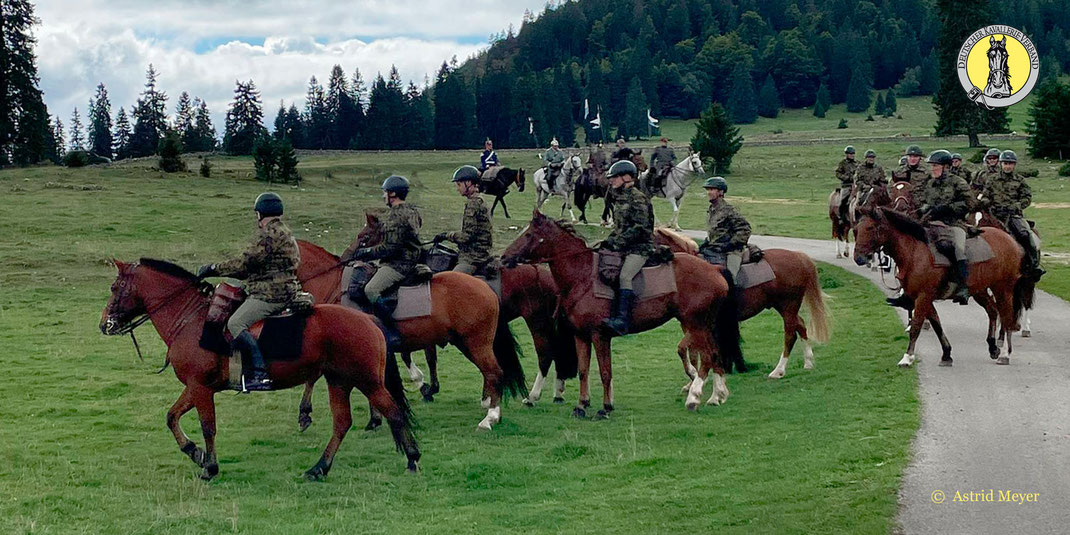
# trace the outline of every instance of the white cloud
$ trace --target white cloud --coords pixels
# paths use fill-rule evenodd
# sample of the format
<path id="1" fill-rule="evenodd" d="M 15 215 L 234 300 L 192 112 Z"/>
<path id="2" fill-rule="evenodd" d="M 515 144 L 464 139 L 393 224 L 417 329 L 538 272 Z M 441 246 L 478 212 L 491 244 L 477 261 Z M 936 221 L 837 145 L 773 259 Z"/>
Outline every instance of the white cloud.
<path id="1" fill-rule="evenodd" d="M 267 122 L 272 120 L 280 99 L 302 105 L 308 78 L 314 75 L 324 83 L 333 65 L 340 64 L 349 76 L 359 67 L 367 83 L 396 64 L 403 79 L 422 83 L 425 76 L 432 76 L 442 62 L 455 55 L 462 60 L 484 47 L 488 36 L 512 24 L 518 28 L 524 9 L 540 10 L 545 2 L 534 0 L 449 0 L 432 2 L 365 0 L 354 2 L 263 0 L 157 0 L 152 2 L 131 0 L 42 0 L 37 6 L 38 61 L 42 87 L 49 110 L 67 123 L 75 105 L 83 113 L 99 82 L 107 85 L 114 111 L 123 106 L 129 110 L 143 87 L 145 67 L 152 62 L 159 73 L 159 87 L 168 93 L 171 114 L 182 90 L 206 100 L 219 130 L 237 80 L 254 80 L 264 100 Z"/>

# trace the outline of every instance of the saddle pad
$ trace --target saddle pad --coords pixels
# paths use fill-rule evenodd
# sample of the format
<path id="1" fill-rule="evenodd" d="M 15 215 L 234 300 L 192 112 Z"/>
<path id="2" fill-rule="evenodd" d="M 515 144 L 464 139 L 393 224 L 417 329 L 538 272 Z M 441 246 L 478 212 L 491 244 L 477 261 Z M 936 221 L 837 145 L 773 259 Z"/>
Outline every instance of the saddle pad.
<path id="1" fill-rule="evenodd" d="M 753 287 L 775 280 L 775 275 L 771 266 L 767 261 L 763 259 L 756 263 L 743 264 L 740 269 L 735 280 L 735 286 L 739 289 L 747 289 Z"/>
<path id="2" fill-rule="evenodd" d="M 430 316 L 432 313 L 432 306 L 430 288 L 430 283 L 426 283 L 415 286 L 402 286 L 398 288 L 398 304 L 393 314 L 395 320 L 402 320 Z"/>
<path id="3" fill-rule="evenodd" d="M 299 359 L 303 343 L 303 335 L 308 316 L 292 314 L 281 316 L 273 316 L 264 320 L 259 328 L 255 326 L 250 330 L 257 338 L 262 354 L 267 362 L 278 361 L 290 361 Z"/>
<path id="4" fill-rule="evenodd" d="M 968 264 L 976 264 L 985 262 L 995 257 L 995 254 L 989 243 L 981 236 L 966 239 L 966 255 Z M 951 262 L 948 258 L 937 250 L 935 244 L 930 241 L 928 245 L 933 256 L 935 266 L 950 266 Z"/>
<path id="5" fill-rule="evenodd" d="M 642 301 L 659 297 L 677 292 L 675 274 L 672 262 L 656 266 L 643 268 L 633 281 L 633 286 L 637 301 Z M 595 297 L 605 299 L 613 299 L 615 290 L 602 282 L 597 273 L 598 259 L 596 253 L 592 269 L 593 291 Z"/>
<path id="6" fill-rule="evenodd" d="M 488 168 L 482 173 L 481 180 L 486 181 L 494 181 L 496 178 L 499 171 L 504 167 L 500 166 L 493 166 Z"/>

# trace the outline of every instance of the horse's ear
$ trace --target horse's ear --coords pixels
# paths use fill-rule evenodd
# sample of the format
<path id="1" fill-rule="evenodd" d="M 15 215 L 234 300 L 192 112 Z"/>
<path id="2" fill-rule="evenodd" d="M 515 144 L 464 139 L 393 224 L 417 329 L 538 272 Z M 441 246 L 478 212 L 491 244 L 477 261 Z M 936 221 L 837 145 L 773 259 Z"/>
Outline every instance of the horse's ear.
<path id="1" fill-rule="evenodd" d="M 378 219 L 374 213 L 370 209 L 366 209 L 365 212 L 366 220 L 366 224 L 369 226 L 375 225 L 377 223 Z"/>
<path id="2" fill-rule="evenodd" d="M 122 262 L 115 258 L 111 258 L 110 262 L 117 270 L 121 272 L 125 269 L 126 265 L 126 264 Z"/>

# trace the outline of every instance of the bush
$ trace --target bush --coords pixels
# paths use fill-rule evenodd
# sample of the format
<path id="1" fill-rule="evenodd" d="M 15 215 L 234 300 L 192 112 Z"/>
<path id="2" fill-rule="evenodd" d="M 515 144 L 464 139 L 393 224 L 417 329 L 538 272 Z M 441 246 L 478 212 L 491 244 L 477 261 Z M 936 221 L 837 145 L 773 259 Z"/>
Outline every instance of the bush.
<path id="1" fill-rule="evenodd" d="M 199 175 L 208 179 L 211 175 L 211 171 L 212 165 L 207 157 L 203 157 L 199 170 Z"/>
<path id="2" fill-rule="evenodd" d="M 1061 166 L 1058 171 L 1059 176 L 1070 176 L 1070 161 L 1068 161 Z"/>
<path id="3" fill-rule="evenodd" d="M 187 170 L 186 164 L 181 160 L 182 146 L 181 141 L 177 133 L 171 132 L 159 142 L 158 150 L 160 157 L 158 164 L 159 168 L 165 172 L 170 173 L 178 172 Z"/>
<path id="4" fill-rule="evenodd" d="M 975 164 L 979 164 L 983 162 L 985 154 L 986 154 L 988 149 L 981 149 L 977 151 L 972 155 L 968 159 L 968 161 Z"/>
<path id="5" fill-rule="evenodd" d="M 296 168 L 298 162 L 292 145 L 289 139 L 276 140 L 269 136 L 258 137 L 253 147 L 253 153 L 256 179 L 268 182 L 281 182 L 297 184 L 301 181 L 301 177 Z"/>
<path id="6" fill-rule="evenodd" d="M 845 118 L 841 118 L 841 120 L 840 120 L 837 128 L 840 129 L 844 129 L 848 128 L 848 122 Z"/>
<path id="7" fill-rule="evenodd" d="M 64 157 L 63 162 L 66 167 L 74 168 L 83 167 L 89 164 L 89 156 L 87 152 L 79 150 L 68 151 Z"/>
<path id="8" fill-rule="evenodd" d="M 873 116 L 874 115 L 867 115 L 867 117 L 864 121 L 871 122 L 875 120 Z"/>
<path id="9" fill-rule="evenodd" d="M 1039 169 L 1021 169 L 1017 171 L 1021 176 L 1026 178 L 1037 177 L 1039 174 Z"/>

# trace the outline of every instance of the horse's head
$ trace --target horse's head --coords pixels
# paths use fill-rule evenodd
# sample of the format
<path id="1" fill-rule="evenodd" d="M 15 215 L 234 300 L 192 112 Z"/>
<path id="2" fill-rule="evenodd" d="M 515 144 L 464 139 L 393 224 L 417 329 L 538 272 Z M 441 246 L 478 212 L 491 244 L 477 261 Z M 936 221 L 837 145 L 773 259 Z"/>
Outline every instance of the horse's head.
<path id="1" fill-rule="evenodd" d="M 582 168 L 582 161 L 579 155 L 575 154 L 571 154 L 569 158 L 569 163 L 572 170 L 578 170 Z"/>
<path id="2" fill-rule="evenodd" d="M 381 221 L 379 217 L 375 212 L 369 210 L 365 212 L 366 220 L 365 226 L 359 231 L 356 238 L 357 247 L 361 248 L 375 246 L 382 242 L 383 236 Z"/>
<path id="3" fill-rule="evenodd" d="M 521 263 L 538 263 L 547 261 L 554 257 L 560 238 L 568 233 L 559 222 L 547 217 L 536 209 L 529 225 L 521 232 L 520 236 L 507 247 L 502 256 L 503 263 L 511 268 Z"/>
<path id="4" fill-rule="evenodd" d="M 681 163 L 685 164 L 685 169 L 691 172 L 705 175 L 705 172 L 700 153 L 698 152 L 693 152 Z"/>
<path id="5" fill-rule="evenodd" d="M 1000 40 L 996 40 L 994 36 L 990 36 L 990 46 L 987 54 L 989 61 L 991 71 L 1003 72 L 1007 70 L 1007 59 L 1009 55 L 1006 49 L 1006 37 Z"/>
<path id="6" fill-rule="evenodd" d="M 517 187 L 519 192 L 523 192 L 525 189 L 525 171 L 523 168 L 519 168 L 516 172 L 515 183 Z"/>
<path id="7" fill-rule="evenodd" d="M 892 209 L 902 212 L 912 211 L 914 207 L 912 191 L 913 187 L 911 183 L 904 181 L 897 181 L 890 188 L 889 194 L 890 198 L 889 202 Z"/>
<path id="8" fill-rule="evenodd" d="M 855 262 L 861 266 L 866 264 L 869 258 L 888 243 L 887 221 L 884 212 L 884 208 L 862 205 L 858 209 L 859 218 L 854 228 L 856 236 L 855 253 Z"/>
<path id="9" fill-rule="evenodd" d="M 114 259 L 113 263 L 118 271 L 117 277 L 111 286 L 111 294 L 102 313 L 100 325 L 101 332 L 106 335 L 117 335 L 123 333 L 123 328 L 130 324 L 133 320 L 146 312 L 146 307 L 135 282 L 135 274 L 137 270 L 138 263 L 127 264 Z"/>

